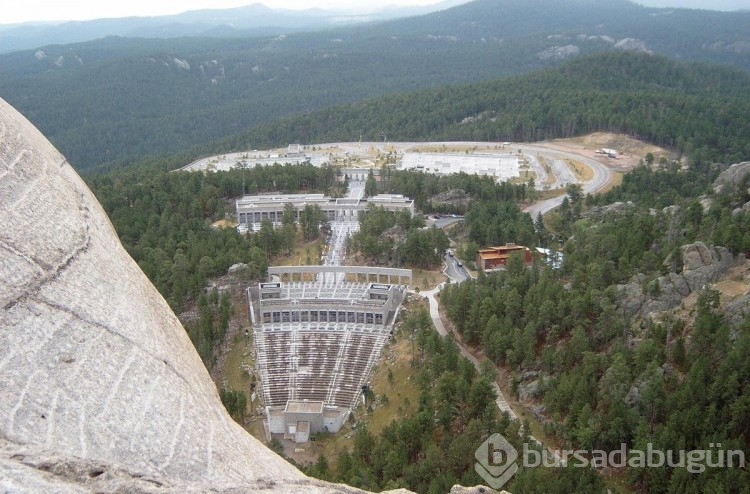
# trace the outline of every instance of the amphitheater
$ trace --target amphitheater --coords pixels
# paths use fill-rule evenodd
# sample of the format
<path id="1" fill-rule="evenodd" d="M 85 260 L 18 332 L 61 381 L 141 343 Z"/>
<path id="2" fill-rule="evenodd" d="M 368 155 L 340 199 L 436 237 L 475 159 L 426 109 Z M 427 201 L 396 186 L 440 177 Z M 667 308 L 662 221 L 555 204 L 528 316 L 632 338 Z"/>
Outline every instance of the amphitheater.
<path id="1" fill-rule="evenodd" d="M 257 358 L 256 366 L 260 379 L 260 394 L 267 417 L 267 434 L 280 434 L 299 443 L 307 442 L 311 434 L 324 431 L 334 433 L 338 431 L 351 411 L 363 398 L 363 387 L 367 384 L 384 345 L 392 335 L 392 325 L 412 276 L 412 270 L 376 267 L 352 266 L 282 266 L 269 268 L 270 281 L 247 289 Z"/>

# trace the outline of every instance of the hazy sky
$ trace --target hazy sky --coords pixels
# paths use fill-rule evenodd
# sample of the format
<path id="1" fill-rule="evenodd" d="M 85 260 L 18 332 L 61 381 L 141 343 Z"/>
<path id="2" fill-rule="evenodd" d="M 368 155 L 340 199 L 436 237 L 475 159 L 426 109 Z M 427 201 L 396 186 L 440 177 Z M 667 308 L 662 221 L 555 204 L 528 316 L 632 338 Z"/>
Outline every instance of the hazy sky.
<path id="1" fill-rule="evenodd" d="M 80 20 L 132 16 L 153 16 L 179 13 L 204 8 L 227 8 L 253 4 L 256 0 L 110 0 L 92 2 L 65 2 L 58 0 L 9 0 L 0 10 L 0 24 L 8 24 L 31 21 L 68 20 Z M 426 5 L 436 3 L 440 0 L 258 0 L 258 2 L 274 8 L 305 9 L 315 6 L 326 8 L 347 8 L 353 10 L 359 10 L 392 5 Z M 659 7 L 709 8 L 723 10 L 750 9 L 750 0 L 640 0 L 636 3 Z"/>
<path id="2" fill-rule="evenodd" d="M 261 3 L 272 8 L 305 9 L 316 7 L 333 8 L 361 9 L 394 5 L 427 5 L 437 3 L 441 0 L 107 0 L 92 2 L 65 2 L 58 0 L 9 0 L 0 10 L 0 24 L 6 24 L 42 20 L 83 20 L 132 16 L 153 16 L 175 14 L 187 11 L 208 8 L 219 9 L 250 5 L 254 3 Z"/>

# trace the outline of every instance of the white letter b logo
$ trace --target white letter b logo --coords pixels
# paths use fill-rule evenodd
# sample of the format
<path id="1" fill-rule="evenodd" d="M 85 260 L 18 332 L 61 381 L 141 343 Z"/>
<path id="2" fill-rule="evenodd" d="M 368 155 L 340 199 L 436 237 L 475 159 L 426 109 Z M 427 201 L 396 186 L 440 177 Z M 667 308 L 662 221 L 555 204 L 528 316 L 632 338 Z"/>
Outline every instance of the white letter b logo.
<path id="1" fill-rule="evenodd" d="M 494 489 L 498 489 L 504 485 L 518 470 L 518 466 L 515 462 L 518 457 L 516 449 L 499 433 L 495 433 L 488 438 L 475 452 L 475 457 L 477 461 L 475 464 L 475 470 L 488 484 L 488 486 Z"/>

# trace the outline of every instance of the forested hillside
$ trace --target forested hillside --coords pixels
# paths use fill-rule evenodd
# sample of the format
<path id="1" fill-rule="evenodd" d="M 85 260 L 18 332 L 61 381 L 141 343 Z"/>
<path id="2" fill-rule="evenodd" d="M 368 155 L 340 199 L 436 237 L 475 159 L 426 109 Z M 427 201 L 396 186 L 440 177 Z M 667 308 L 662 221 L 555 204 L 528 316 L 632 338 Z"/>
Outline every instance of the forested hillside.
<path id="1" fill-rule="evenodd" d="M 427 90 L 411 94 L 392 95 L 355 105 L 332 107 L 301 117 L 285 120 L 238 135 L 206 150 L 246 149 L 251 145 L 265 145 L 297 139 L 308 142 L 329 142 L 339 140 L 356 140 L 359 133 L 371 137 L 385 134 L 390 141 L 426 140 L 443 141 L 462 140 L 531 142 L 546 139 L 570 137 L 600 131 L 623 133 L 662 146 L 675 149 L 694 161 L 738 161 L 750 155 L 750 144 L 746 137 L 750 132 L 750 76 L 744 72 L 707 65 L 687 65 L 650 55 L 626 53 L 609 53 L 578 59 L 560 67 L 487 83 Z"/>
<path id="2" fill-rule="evenodd" d="M 85 43 L 49 46 L 1 55 L 0 95 L 35 123 L 78 169 L 114 162 L 130 162 L 139 157 L 174 153 L 197 144 L 205 144 L 281 118 L 393 93 L 401 95 L 418 89 L 493 80 L 549 67 L 596 52 L 627 51 L 650 52 L 685 61 L 707 61 L 748 71 L 748 54 L 750 13 L 648 9 L 624 0 L 592 2 L 578 0 L 521 2 L 508 0 L 477 0 L 454 8 L 419 17 L 316 32 L 253 37 L 149 39 L 111 37 Z M 320 123 L 336 140 L 356 140 L 361 134 L 368 140 L 405 131 L 408 115 L 398 111 L 393 119 L 364 121 L 351 128 L 335 117 Z M 529 121 L 523 129 L 497 129 L 515 139 L 530 139 L 561 131 Z M 311 129 L 299 128 L 293 136 L 279 130 L 267 137 L 275 144 L 313 141 L 319 132 L 317 125 Z M 429 128 L 411 129 L 410 135 L 436 134 L 445 125 L 440 117 Z M 587 120 L 581 126 L 564 128 L 568 134 L 592 125 Z M 477 131 L 476 138 L 492 138 L 497 133 Z M 628 110 L 636 101 L 619 101 Z M 439 106 L 449 116 L 452 105 Z M 591 103 L 579 97 L 575 103 Z M 517 104 L 528 106 L 522 98 Z"/>
<path id="3" fill-rule="evenodd" d="M 571 238 L 564 244 L 565 262 L 560 271 L 540 264 L 526 270 L 519 257 L 506 271 L 448 287 L 440 298 L 450 319 L 466 341 L 481 348 L 491 360 L 509 372 L 514 392 L 537 404 L 535 414 L 555 442 L 571 448 L 617 450 L 623 442 L 630 448 L 645 449 L 648 443 L 661 450 L 710 449 L 719 442 L 726 449 L 749 451 L 747 419 L 750 414 L 750 370 L 749 366 L 750 320 L 727 308 L 727 298 L 706 282 L 693 284 L 697 301 L 689 312 L 679 310 L 685 294 L 655 313 L 644 312 L 651 300 L 659 300 L 678 272 L 689 281 L 687 255 L 693 251 L 695 241 L 729 248 L 728 257 L 750 251 L 750 213 L 735 208 L 747 203 L 747 175 L 737 187 L 717 195 L 706 213 L 696 197 L 711 190 L 707 173 L 682 171 L 677 167 L 655 171 L 645 165 L 625 177 L 623 185 L 598 198 L 578 198 L 577 213 L 561 210 L 558 214 L 569 218 L 559 225 Z M 710 468 L 699 476 L 684 467 L 636 468 L 627 471 L 627 482 L 639 492 L 745 492 L 749 482 L 747 469 Z M 624 285 L 635 273 L 647 298 L 634 314 L 626 301 L 630 288 Z M 626 210 L 600 208 L 617 198 L 632 201 Z M 534 492 L 528 483 L 516 488 L 511 484 L 511 492 Z M 502 223 L 503 212 L 494 218 Z"/>

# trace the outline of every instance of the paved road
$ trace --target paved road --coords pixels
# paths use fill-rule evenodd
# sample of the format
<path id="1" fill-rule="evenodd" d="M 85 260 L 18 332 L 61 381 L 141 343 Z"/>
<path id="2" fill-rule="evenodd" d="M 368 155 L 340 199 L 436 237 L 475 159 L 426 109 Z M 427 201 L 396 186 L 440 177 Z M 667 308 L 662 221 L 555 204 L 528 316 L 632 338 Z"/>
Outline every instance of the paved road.
<path id="1" fill-rule="evenodd" d="M 445 254 L 444 259 L 446 266 L 444 272 L 447 276 L 456 282 L 460 283 L 466 280 L 470 277 L 469 273 L 466 271 L 465 267 L 458 265 L 460 261 L 458 261 L 454 256 L 446 255 Z"/>
<path id="2" fill-rule="evenodd" d="M 593 171 L 593 177 L 591 181 L 583 184 L 582 189 L 584 194 L 595 193 L 599 191 L 608 185 L 612 178 L 612 173 L 609 168 L 597 160 L 574 153 L 550 149 L 543 146 L 529 146 L 523 145 L 519 148 L 526 154 L 535 153 L 560 159 L 569 159 L 581 162 L 590 167 Z M 563 202 L 564 195 L 558 197 L 538 202 L 524 209 L 524 211 L 530 213 L 533 218 L 540 212 L 544 214 L 559 206 Z"/>

